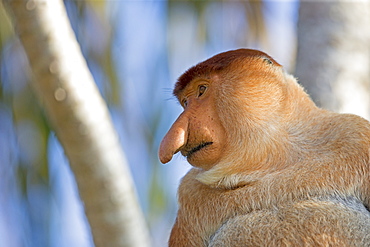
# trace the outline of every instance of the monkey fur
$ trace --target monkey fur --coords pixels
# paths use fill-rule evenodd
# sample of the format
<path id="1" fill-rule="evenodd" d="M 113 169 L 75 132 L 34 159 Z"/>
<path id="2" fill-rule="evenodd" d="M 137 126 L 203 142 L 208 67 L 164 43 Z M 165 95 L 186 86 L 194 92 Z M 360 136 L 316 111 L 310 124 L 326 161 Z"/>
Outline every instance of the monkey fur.
<path id="1" fill-rule="evenodd" d="M 221 247 L 246 246 L 370 246 L 370 123 L 359 116 L 331 112 L 317 107 L 293 77 L 285 72 L 280 64 L 263 52 L 247 49 L 240 49 L 219 54 L 189 69 L 178 79 L 173 92 L 184 109 L 163 139 L 158 153 L 162 163 L 168 163 L 176 152 L 181 152 L 193 167 L 182 179 L 178 192 L 179 209 L 169 240 L 169 247 L 190 246 L 217 246 Z"/>

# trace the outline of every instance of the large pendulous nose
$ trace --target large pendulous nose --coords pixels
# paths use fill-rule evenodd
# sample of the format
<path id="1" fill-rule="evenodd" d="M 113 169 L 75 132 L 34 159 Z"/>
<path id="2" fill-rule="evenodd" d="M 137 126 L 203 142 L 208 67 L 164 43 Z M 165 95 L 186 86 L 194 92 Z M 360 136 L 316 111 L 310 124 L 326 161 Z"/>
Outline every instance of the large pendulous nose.
<path id="1" fill-rule="evenodd" d="M 182 113 L 174 123 L 171 127 L 170 129 L 164 137 L 160 145 L 159 152 L 159 157 L 160 161 L 164 164 L 170 161 L 175 153 L 176 153 L 181 150 L 181 148 L 185 146 L 187 142 L 188 130 L 188 118 Z"/>

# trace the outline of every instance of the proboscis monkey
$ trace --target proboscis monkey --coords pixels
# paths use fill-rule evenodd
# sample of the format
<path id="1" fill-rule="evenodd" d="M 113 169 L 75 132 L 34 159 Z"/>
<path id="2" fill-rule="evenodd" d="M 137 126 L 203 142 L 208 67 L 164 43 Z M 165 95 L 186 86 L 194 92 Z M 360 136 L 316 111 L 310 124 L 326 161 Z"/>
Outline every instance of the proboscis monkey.
<path id="1" fill-rule="evenodd" d="M 294 78 L 283 70 L 282 66 L 265 53 L 256 50 L 240 49 L 219 54 L 189 69 L 177 81 L 174 92 L 184 110 L 172 126 L 162 141 L 159 152 L 161 163 L 169 162 L 174 154 L 180 151 L 193 167 L 182 180 L 178 191 L 179 211 L 168 242 L 170 246 L 303 246 L 370 246 L 370 125 L 368 121 L 355 115 L 334 113 L 317 107 Z"/>

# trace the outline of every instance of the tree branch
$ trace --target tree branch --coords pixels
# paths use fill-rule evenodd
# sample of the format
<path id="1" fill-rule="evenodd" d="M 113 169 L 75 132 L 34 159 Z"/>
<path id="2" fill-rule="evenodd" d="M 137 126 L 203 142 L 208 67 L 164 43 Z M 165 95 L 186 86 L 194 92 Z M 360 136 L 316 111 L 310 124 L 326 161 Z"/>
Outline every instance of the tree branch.
<path id="1" fill-rule="evenodd" d="M 80 195 L 84 203 L 86 215 L 91 226 L 94 241 L 96 246 L 149 246 L 149 236 L 143 216 L 139 206 L 126 160 L 120 146 L 118 138 L 112 124 L 108 110 L 92 78 L 70 25 L 62 0 L 2 0 L 12 18 L 15 29 L 19 36 L 29 60 L 34 77 L 33 86 L 60 141 L 64 148 L 77 182 Z"/>

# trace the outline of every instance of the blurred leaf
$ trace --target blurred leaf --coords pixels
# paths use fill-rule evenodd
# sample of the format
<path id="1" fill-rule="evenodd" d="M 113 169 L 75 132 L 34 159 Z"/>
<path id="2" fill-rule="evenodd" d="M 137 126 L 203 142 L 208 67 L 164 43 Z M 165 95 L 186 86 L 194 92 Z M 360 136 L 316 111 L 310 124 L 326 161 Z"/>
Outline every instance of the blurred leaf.
<path id="1" fill-rule="evenodd" d="M 78 34 L 77 35 L 81 41 L 82 50 L 86 51 L 84 55 L 87 61 L 98 63 L 100 69 L 103 71 L 105 79 L 103 82 L 103 95 L 107 102 L 117 106 L 122 103 L 120 95 L 121 91 L 120 83 L 112 56 L 112 46 L 115 27 L 115 23 L 110 23 L 106 15 L 106 2 L 103 0 L 90 0 L 86 1 L 74 1 L 78 9 L 79 17 L 79 26 L 83 31 L 78 30 Z M 104 38 L 104 42 L 98 43 L 100 39 L 94 40 L 89 40 L 89 42 L 83 42 L 87 37 L 96 35 L 96 31 L 104 33 L 99 35 Z M 97 25 L 93 28 L 87 29 L 87 21 L 90 21 L 89 25 Z M 91 43 L 90 47 L 85 47 L 86 43 Z M 85 32 L 94 32 L 93 35 Z M 99 47 L 99 49 L 95 49 L 95 47 Z"/>
<path id="2" fill-rule="evenodd" d="M 115 65 L 112 59 L 111 49 L 111 45 L 109 45 L 107 50 L 106 48 L 105 56 L 101 59 L 101 64 L 103 67 L 105 73 L 108 78 L 109 84 L 110 82 L 109 86 L 107 98 L 109 102 L 110 103 L 118 106 L 121 102 L 121 88 L 119 80 L 117 74 Z"/>
<path id="3" fill-rule="evenodd" d="M 266 46 L 267 39 L 265 23 L 264 12 L 264 6 L 263 1 L 257 0 L 254 1 L 242 1 L 246 11 L 245 14 L 246 14 L 246 18 L 248 21 L 249 32 L 246 32 L 247 37 L 248 37 L 247 41 L 251 42 L 253 44 L 261 43 Z"/>
<path id="4" fill-rule="evenodd" d="M 13 30 L 11 26 L 10 21 L 6 13 L 1 1 L 0 2 L 0 60 L 1 58 L 3 49 L 6 43 L 14 34 Z M 3 101 L 4 97 L 3 86 L 2 75 L 2 71 L 0 66 L 0 101 Z"/>
<path id="5" fill-rule="evenodd" d="M 167 193 L 164 188 L 163 185 L 162 173 L 160 171 L 161 166 L 156 162 L 154 162 L 158 164 L 152 166 L 152 173 L 151 180 L 149 184 L 149 200 L 150 204 L 149 219 L 150 222 L 154 222 L 157 218 L 161 217 L 166 210 L 167 208 Z"/>
<path id="6" fill-rule="evenodd" d="M 0 2 L 0 55 L 4 45 L 10 37 L 14 35 L 14 33 L 10 23 L 10 21 L 6 13 L 1 1 Z"/>
<path id="7" fill-rule="evenodd" d="M 39 105 L 36 99 L 34 94 L 29 85 L 28 85 L 21 90 L 13 95 L 12 105 L 11 105 L 13 113 L 13 120 L 16 126 L 20 122 L 31 123 L 36 128 L 33 134 L 37 136 L 36 140 L 29 140 L 37 142 L 33 144 L 37 146 L 38 151 L 39 149 L 38 156 L 33 160 L 28 160 L 26 164 L 19 164 L 25 167 L 26 171 L 25 171 L 32 179 L 28 180 L 34 184 L 42 184 L 48 186 L 49 182 L 48 155 L 47 153 L 48 149 L 48 138 L 51 130 L 45 118 L 44 114 Z"/>
<path id="8" fill-rule="evenodd" d="M 18 165 L 16 168 L 17 170 L 17 178 L 18 186 L 20 189 L 22 195 L 25 196 L 27 195 L 28 186 L 27 185 L 27 174 L 28 172 L 26 167 Z"/>
<path id="9" fill-rule="evenodd" d="M 180 0 L 168 0 L 168 8 L 170 12 L 173 7 L 180 5 L 186 4 L 192 7 L 196 13 L 198 17 L 198 38 L 205 43 L 208 39 L 207 34 L 208 33 L 207 26 L 205 19 L 205 15 L 207 7 L 212 3 L 224 4 L 225 5 L 229 3 L 231 4 L 240 3 L 244 6 L 245 10 L 246 19 L 247 19 L 248 30 L 244 30 L 244 32 L 247 36 L 247 42 L 254 44 L 261 43 L 265 45 L 267 42 L 267 37 L 264 18 L 264 4 L 262 0 L 237 1 L 231 0 L 222 1 L 206 0 L 190 0 L 186 1 Z M 243 30 L 240 31 L 243 32 Z"/>

